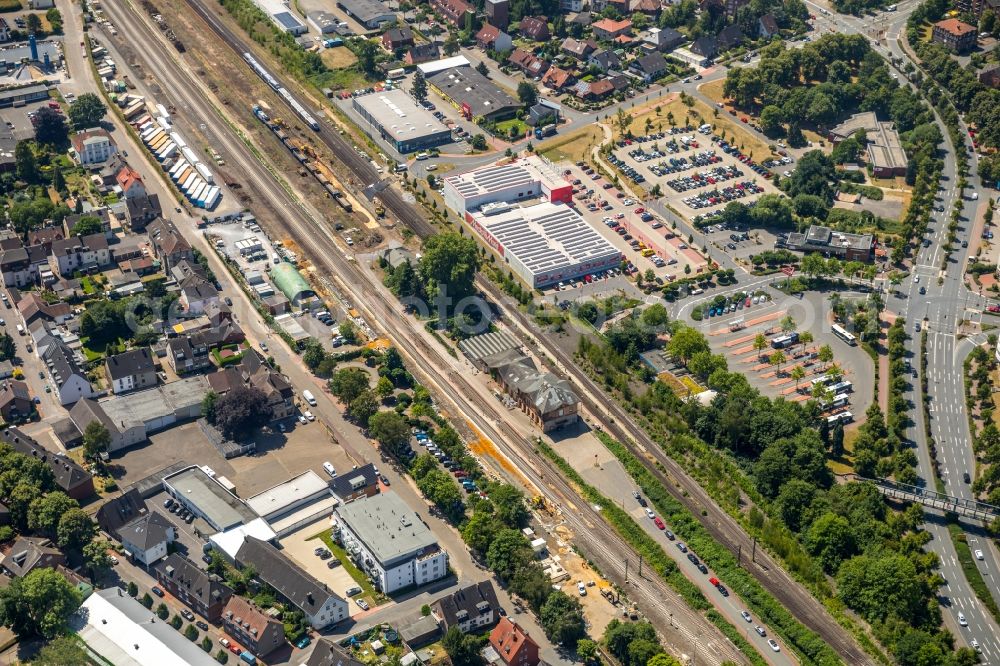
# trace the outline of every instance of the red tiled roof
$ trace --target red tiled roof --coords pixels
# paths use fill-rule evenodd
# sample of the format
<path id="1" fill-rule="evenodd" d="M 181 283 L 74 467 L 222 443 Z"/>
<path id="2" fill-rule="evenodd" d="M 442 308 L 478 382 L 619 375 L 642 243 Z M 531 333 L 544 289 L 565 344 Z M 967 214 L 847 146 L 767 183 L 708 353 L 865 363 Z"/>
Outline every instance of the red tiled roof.
<path id="1" fill-rule="evenodd" d="M 954 18 L 943 20 L 935 24 L 935 27 L 943 30 L 956 37 L 960 37 L 971 32 L 975 32 L 976 28 L 973 26 Z"/>

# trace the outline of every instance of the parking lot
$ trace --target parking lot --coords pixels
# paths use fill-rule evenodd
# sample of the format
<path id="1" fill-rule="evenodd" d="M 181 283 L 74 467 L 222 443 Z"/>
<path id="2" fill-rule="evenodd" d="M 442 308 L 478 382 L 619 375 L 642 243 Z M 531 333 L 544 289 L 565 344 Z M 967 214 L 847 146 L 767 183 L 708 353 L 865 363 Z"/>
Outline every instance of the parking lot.
<path id="1" fill-rule="evenodd" d="M 651 268 L 660 280 L 675 279 L 685 273 L 685 265 L 694 273 L 708 265 L 705 259 L 663 223 L 659 217 L 629 197 L 619 188 L 585 164 L 559 165 L 565 175 L 574 185 L 573 206 L 603 236 L 621 251 L 631 265 L 630 272 L 645 272 Z"/>
<path id="2" fill-rule="evenodd" d="M 749 261 L 750 256 L 774 248 L 780 232 L 763 228 L 756 228 L 748 230 L 738 225 L 731 226 L 721 223 L 715 223 L 701 229 L 704 236 L 703 245 L 710 247 L 715 247 L 738 259 Z"/>
<path id="3" fill-rule="evenodd" d="M 846 423 L 863 414 L 873 399 L 874 391 L 870 359 L 859 346 L 852 345 L 834 334 L 827 313 L 829 309 L 821 294 L 811 294 L 801 299 L 789 297 L 766 288 L 760 288 L 747 292 L 738 292 L 725 296 L 715 296 L 698 303 L 702 319 L 696 324 L 706 336 L 714 352 L 725 356 L 730 370 L 745 375 L 750 383 L 767 395 L 802 403 L 813 397 L 814 379 L 832 389 L 827 399 L 826 415 L 845 414 L 841 417 Z M 827 344 L 833 353 L 833 360 L 823 360 L 819 350 Z M 764 335 L 765 347 L 759 350 L 755 344 L 758 335 Z M 795 368 L 801 368 L 803 375 L 797 378 Z"/>
<path id="4" fill-rule="evenodd" d="M 688 219 L 697 222 L 715 217 L 729 202 L 739 201 L 750 206 L 762 194 L 779 192 L 770 182 L 773 172 L 713 134 L 709 125 L 699 127 L 676 127 L 664 132 L 619 141 L 608 160 L 629 180 L 640 185 L 647 191 L 658 185 L 665 200 Z"/>
<path id="5" fill-rule="evenodd" d="M 279 542 L 285 555 L 291 558 L 311 575 L 323 583 L 336 593 L 347 598 L 346 591 L 358 585 L 341 564 L 330 567 L 331 562 L 339 562 L 336 556 L 320 557 L 315 552 L 317 548 L 325 548 L 323 542 L 313 537 L 330 527 L 330 519 L 323 519 L 304 527 L 280 539 Z M 349 614 L 355 615 L 362 611 L 355 603 L 349 603 Z"/>

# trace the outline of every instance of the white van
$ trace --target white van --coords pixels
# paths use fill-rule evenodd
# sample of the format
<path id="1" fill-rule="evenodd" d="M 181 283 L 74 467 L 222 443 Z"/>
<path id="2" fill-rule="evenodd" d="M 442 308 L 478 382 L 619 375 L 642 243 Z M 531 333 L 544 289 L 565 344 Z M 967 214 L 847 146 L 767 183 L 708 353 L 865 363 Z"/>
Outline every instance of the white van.
<path id="1" fill-rule="evenodd" d="M 332 477 L 335 477 L 337 473 L 336 472 L 334 466 L 329 462 L 324 462 L 323 465 L 324 470 Z"/>
<path id="2" fill-rule="evenodd" d="M 308 390 L 304 390 L 302 394 L 307 403 L 312 406 L 316 406 L 317 402 L 313 394 Z"/>

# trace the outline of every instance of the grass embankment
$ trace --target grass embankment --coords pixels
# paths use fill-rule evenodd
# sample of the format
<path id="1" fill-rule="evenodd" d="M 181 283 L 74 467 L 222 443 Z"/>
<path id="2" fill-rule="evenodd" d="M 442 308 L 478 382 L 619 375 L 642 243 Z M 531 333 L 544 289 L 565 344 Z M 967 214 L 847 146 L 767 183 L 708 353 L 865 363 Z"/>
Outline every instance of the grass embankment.
<path id="1" fill-rule="evenodd" d="M 362 590 L 362 595 L 355 598 L 366 597 L 369 603 L 378 604 L 385 603 L 386 598 L 376 591 L 364 573 L 359 570 L 350 559 L 346 551 L 333 540 L 331 530 L 328 529 L 311 538 L 320 539 L 339 561 L 343 567 Z"/>

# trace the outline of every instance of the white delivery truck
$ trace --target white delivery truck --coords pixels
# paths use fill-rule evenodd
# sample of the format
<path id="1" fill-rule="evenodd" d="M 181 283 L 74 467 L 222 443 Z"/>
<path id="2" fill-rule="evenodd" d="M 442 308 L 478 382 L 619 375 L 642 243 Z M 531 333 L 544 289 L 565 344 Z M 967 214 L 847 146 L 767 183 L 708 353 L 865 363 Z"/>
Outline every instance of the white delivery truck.
<path id="1" fill-rule="evenodd" d="M 304 390 L 302 394 L 307 403 L 311 406 L 316 406 L 317 402 L 310 390 Z"/>

